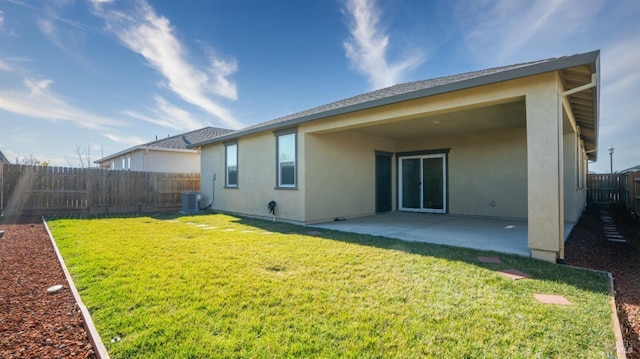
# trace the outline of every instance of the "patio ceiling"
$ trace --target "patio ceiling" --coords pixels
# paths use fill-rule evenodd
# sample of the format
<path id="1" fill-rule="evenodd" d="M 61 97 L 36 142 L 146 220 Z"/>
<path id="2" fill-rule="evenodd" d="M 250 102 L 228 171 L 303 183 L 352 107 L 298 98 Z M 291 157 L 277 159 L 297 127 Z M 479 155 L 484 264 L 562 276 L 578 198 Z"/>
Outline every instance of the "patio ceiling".
<path id="1" fill-rule="evenodd" d="M 438 136 L 471 132 L 477 133 L 509 128 L 526 128 L 526 106 L 523 99 L 517 101 L 484 107 L 446 113 L 411 119 L 406 119 L 380 124 L 361 127 L 353 130 L 377 136 L 402 140 L 430 136 Z"/>

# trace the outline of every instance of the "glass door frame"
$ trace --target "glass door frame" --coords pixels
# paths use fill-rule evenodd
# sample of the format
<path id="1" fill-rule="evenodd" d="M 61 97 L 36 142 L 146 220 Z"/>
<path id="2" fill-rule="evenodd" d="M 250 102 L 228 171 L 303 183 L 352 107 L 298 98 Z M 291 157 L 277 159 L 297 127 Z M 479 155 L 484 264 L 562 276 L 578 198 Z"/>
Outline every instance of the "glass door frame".
<path id="1" fill-rule="evenodd" d="M 448 148 L 447 150 L 431 151 L 398 154 L 397 160 L 398 172 L 398 197 L 398 210 L 403 211 L 434 213 L 438 213 L 443 214 L 448 213 Z M 424 186 L 423 159 L 426 158 L 442 158 L 442 175 L 443 181 L 442 196 L 443 209 L 424 208 L 423 198 L 424 194 Z M 420 207 L 416 208 L 404 207 L 403 198 L 403 160 L 420 159 Z"/>

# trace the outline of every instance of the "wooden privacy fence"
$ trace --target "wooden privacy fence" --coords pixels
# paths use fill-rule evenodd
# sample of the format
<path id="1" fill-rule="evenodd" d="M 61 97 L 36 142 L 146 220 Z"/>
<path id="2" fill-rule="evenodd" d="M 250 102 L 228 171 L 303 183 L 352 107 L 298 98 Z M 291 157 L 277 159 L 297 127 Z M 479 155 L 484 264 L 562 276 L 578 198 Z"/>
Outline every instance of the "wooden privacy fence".
<path id="1" fill-rule="evenodd" d="M 640 218 L 640 171 L 621 173 L 609 174 L 589 174 L 587 178 L 588 196 L 588 204 L 611 204 L 624 206 L 634 212 Z"/>
<path id="2" fill-rule="evenodd" d="M 13 165 L 3 165 L 0 182 L 2 195 L 1 196 L 0 208 L 5 216 L 24 215 L 115 213 L 170 211 L 181 209 L 181 196 L 183 192 L 200 191 L 200 175 L 195 173 L 186 174 L 180 173 L 163 173 L 56 167 Z"/>

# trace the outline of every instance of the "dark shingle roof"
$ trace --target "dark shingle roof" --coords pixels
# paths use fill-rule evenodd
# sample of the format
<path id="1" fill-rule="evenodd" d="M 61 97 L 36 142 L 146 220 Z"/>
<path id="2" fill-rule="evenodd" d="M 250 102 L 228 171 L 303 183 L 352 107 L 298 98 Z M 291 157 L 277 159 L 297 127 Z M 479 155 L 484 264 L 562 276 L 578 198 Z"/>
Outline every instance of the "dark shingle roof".
<path id="1" fill-rule="evenodd" d="M 140 146 L 174 149 L 187 149 L 187 146 L 196 143 L 204 141 L 233 132 L 233 130 L 211 127 L 206 127 L 204 128 L 158 140 L 149 142 Z"/>
<path id="2" fill-rule="evenodd" d="M 305 122 L 327 117 L 400 102 L 498 82 L 554 71 L 595 61 L 599 55 L 599 50 L 588 53 L 580 54 L 499 67 L 432 79 L 400 84 L 377 90 L 306 110 L 254 125 L 215 138 L 192 144 L 190 148 L 234 138 L 249 134 L 297 125 Z"/>
<path id="3" fill-rule="evenodd" d="M 215 138 L 233 132 L 233 130 L 213 127 L 206 127 L 204 128 L 165 138 L 153 141 L 140 145 L 135 146 L 95 161 L 95 163 L 100 163 L 133 151 L 140 149 L 150 149 L 154 148 L 161 149 L 170 149 L 183 150 L 190 149 L 190 145 L 196 143 L 214 139 Z"/>

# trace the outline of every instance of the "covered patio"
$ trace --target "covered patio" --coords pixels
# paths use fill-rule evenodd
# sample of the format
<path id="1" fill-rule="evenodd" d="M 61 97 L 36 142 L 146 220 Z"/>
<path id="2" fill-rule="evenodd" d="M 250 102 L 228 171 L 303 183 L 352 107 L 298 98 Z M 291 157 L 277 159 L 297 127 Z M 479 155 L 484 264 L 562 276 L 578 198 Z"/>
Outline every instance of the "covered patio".
<path id="1" fill-rule="evenodd" d="M 407 241 L 422 242 L 485 250 L 530 257 L 531 253 L 528 243 L 528 225 L 527 220 L 517 219 L 505 219 L 467 216 L 406 212 L 388 212 L 380 214 L 338 221 L 308 225 L 311 227 L 394 238 Z M 565 241 L 575 224 L 571 222 L 565 222 Z"/>

